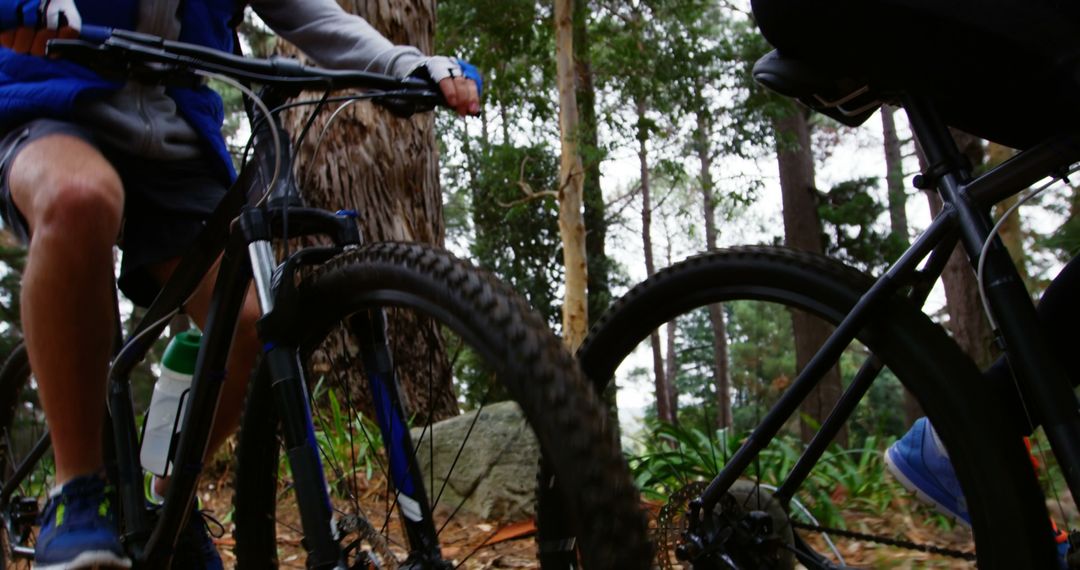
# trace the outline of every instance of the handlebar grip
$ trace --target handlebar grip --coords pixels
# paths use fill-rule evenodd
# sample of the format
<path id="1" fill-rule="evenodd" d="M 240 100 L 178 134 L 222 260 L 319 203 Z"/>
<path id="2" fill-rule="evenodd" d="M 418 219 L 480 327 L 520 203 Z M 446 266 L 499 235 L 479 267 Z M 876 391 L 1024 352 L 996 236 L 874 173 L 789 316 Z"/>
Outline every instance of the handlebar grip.
<path id="1" fill-rule="evenodd" d="M 83 24 L 80 30 L 79 39 L 95 43 L 103 43 L 109 39 L 113 34 L 113 29 L 106 27 L 89 24 Z"/>

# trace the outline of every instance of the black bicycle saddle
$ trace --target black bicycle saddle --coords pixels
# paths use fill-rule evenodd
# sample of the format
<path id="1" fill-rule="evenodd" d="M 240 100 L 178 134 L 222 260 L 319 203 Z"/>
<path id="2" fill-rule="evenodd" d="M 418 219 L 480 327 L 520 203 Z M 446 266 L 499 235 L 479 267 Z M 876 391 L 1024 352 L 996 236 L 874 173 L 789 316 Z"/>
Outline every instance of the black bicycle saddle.
<path id="1" fill-rule="evenodd" d="M 754 74 L 766 85 L 826 112 L 818 100 L 838 101 L 839 93 L 819 93 L 823 85 L 856 85 L 864 90 L 859 101 L 846 101 L 848 112 L 873 101 L 888 100 L 903 91 L 931 97 L 949 124 L 982 137 L 1022 149 L 1052 136 L 1080 131 L 1080 2 L 1069 0 L 752 0 L 753 11 L 764 36 L 778 51 L 759 62 Z M 842 115 L 848 125 L 873 114 L 869 112 Z"/>

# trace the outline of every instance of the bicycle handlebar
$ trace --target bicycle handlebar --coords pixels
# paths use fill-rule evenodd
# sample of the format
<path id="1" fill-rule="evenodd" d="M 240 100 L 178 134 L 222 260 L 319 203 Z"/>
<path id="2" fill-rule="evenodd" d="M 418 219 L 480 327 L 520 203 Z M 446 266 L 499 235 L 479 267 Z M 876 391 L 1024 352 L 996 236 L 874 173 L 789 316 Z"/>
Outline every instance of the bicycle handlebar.
<path id="1" fill-rule="evenodd" d="M 426 80 L 412 77 L 401 79 L 386 75 L 363 71 L 330 70 L 301 64 L 295 59 L 280 57 L 266 59 L 245 57 L 194 44 L 168 40 L 156 36 L 125 30 L 85 25 L 78 39 L 56 39 L 48 41 L 46 53 L 83 65 L 109 78 L 130 79 L 146 83 L 180 87 L 196 87 L 205 83 L 198 71 L 225 75 L 238 80 L 262 84 L 294 94 L 304 90 L 333 90 L 356 89 L 384 92 L 371 98 L 398 115 L 407 116 L 445 104 L 440 89 Z"/>

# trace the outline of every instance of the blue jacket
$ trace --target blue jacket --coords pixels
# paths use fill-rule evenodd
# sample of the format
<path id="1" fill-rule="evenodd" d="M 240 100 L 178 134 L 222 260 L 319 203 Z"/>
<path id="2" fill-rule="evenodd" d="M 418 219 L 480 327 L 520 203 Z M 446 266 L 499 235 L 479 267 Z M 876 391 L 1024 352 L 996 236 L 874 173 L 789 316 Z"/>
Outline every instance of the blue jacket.
<path id="1" fill-rule="evenodd" d="M 84 67 L 65 61 L 18 54 L 0 47 L 0 129 L 8 129 L 33 119 L 47 117 L 69 120 L 76 100 L 83 97 L 99 96 L 120 88 L 121 84 L 106 80 Z M 168 93 L 176 102 L 180 113 L 200 135 L 209 149 L 221 158 L 223 171 L 234 179 L 235 173 L 221 130 L 225 112 L 220 96 L 208 87 L 204 86 L 197 89 L 170 89 Z M 234 0 L 183 0 L 180 41 L 203 45 L 225 51 L 231 51 L 233 46 L 233 31 L 228 23 L 242 4 Z M 77 7 L 84 23 L 113 28 L 135 29 L 139 0 L 76 0 Z M 16 10 L 20 0 L 0 0 L 0 10 L 10 14 Z"/>

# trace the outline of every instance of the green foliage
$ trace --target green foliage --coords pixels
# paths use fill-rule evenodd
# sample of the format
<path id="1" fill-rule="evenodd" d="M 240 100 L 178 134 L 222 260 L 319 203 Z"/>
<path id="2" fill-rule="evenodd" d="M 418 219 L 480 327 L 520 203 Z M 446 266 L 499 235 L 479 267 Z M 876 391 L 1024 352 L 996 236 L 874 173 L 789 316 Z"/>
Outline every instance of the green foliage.
<path id="1" fill-rule="evenodd" d="M 822 525 L 845 527 L 842 508 L 877 514 L 884 512 L 893 504 L 895 497 L 907 494 L 885 471 L 882 451 L 894 440 L 868 437 L 859 446 L 851 449 L 831 448 L 821 459 L 796 496 Z M 748 433 L 725 430 L 710 431 L 651 422 L 644 443 L 644 452 L 629 459 L 633 474 L 645 497 L 662 500 L 691 481 L 711 480 L 739 447 Z M 803 444 L 795 436 L 781 436 L 763 451 L 744 477 L 762 484 L 775 487 L 782 483 L 803 452 Z"/>
<path id="2" fill-rule="evenodd" d="M 734 429 L 738 432 L 747 431 L 757 425 L 773 404 L 796 378 L 796 362 L 790 310 L 778 304 L 753 301 L 734 301 L 723 304 L 727 328 Z M 713 374 L 713 333 L 707 309 L 698 309 L 680 316 L 676 338 L 677 376 L 673 381 L 680 396 L 679 423 L 688 426 L 711 426 L 716 424 L 716 391 Z M 884 370 L 879 375 L 856 410 L 848 426 L 852 441 L 861 441 L 870 437 L 888 437 L 900 435 L 907 428 L 903 414 L 903 389 L 890 370 Z M 845 352 L 840 361 L 841 376 L 845 385 L 851 382 L 868 355 L 866 348 L 856 343 Z M 628 380 L 638 384 L 651 385 L 651 369 L 630 370 Z M 655 407 L 646 410 L 646 417 L 655 418 Z"/>
<path id="3" fill-rule="evenodd" d="M 0 246 L 0 363 L 4 362 L 17 343 L 21 341 L 20 298 L 22 271 L 25 266 L 26 256 L 26 249 L 19 245 Z M 4 241 L 14 242 L 14 239 Z"/>
<path id="4" fill-rule="evenodd" d="M 1058 257 L 1063 260 L 1067 260 L 1080 255 L 1080 217 L 1070 217 L 1050 235 L 1040 240 L 1038 246 L 1058 252 Z"/>
<path id="5" fill-rule="evenodd" d="M 453 54 L 468 60 L 484 71 L 486 81 L 485 98 L 488 106 L 496 108 L 510 120 L 547 121 L 555 117 L 554 80 L 554 54 L 552 14 L 549 5 L 525 0 L 444 0 L 438 3 L 436 48 L 439 53 Z"/>
<path id="6" fill-rule="evenodd" d="M 375 423 L 358 412 L 350 413 L 343 408 L 337 391 L 320 379 L 316 384 L 311 394 L 312 406 L 322 410 L 315 422 L 315 438 L 321 450 L 326 454 L 331 465 L 340 466 L 333 472 L 334 478 L 327 483 L 332 486 L 349 484 L 355 476 L 362 473 L 369 480 L 379 467 L 380 458 L 378 453 L 383 449 L 381 432 Z M 288 475 L 288 461 L 281 461 L 282 475 Z M 342 472 L 339 467 L 349 465 L 350 471 Z M 338 492 L 348 492 L 348 488 L 342 487 Z"/>
<path id="7" fill-rule="evenodd" d="M 873 195 L 878 182 L 877 178 L 860 178 L 837 184 L 826 193 L 822 194 L 818 210 L 825 234 L 826 254 L 870 272 L 881 270 L 898 257 L 906 248 L 902 238 L 893 234 L 885 227 L 877 223 L 888 207 Z"/>
<path id="8" fill-rule="evenodd" d="M 477 173 L 472 192 L 472 206 L 475 237 L 472 252 L 480 264 L 492 271 L 521 294 L 555 327 L 559 322 L 559 301 L 561 296 L 558 284 L 563 281 L 557 206 L 552 196 L 539 194 L 557 189 L 558 159 L 544 146 L 521 147 L 506 145 L 493 145 L 483 153 L 484 168 Z"/>

